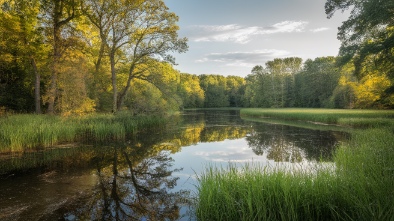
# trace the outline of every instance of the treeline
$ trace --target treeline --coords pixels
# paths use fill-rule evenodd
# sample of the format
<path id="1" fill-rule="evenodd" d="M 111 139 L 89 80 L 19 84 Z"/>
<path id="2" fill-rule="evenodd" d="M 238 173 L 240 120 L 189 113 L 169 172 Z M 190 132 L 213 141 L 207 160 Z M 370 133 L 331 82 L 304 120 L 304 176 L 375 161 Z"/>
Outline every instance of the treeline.
<path id="1" fill-rule="evenodd" d="M 190 80 L 194 79 L 194 90 L 190 89 L 190 94 L 181 98 L 186 101 L 191 101 L 184 104 L 186 108 L 199 107 L 253 107 L 276 108 L 296 107 L 315 108 L 376 108 L 381 109 L 394 107 L 394 97 L 392 91 L 393 83 L 387 75 L 383 72 L 371 69 L 371 73 L 366 74 L 362 77 L 357 77 L 354 73 L 354 66 L 351 62 L 343 66 L 338 66 L 338 58 L 334 57 L 318 57 L 313 60 L 309 59 L 303 62 L 301 58 L 293 57 L 287 58 L 279 58 L 266 62 L 265 66 L 258 65 L 254 67 L 249 75 L 244 78 L 234 76 L 206 75 L 197 76 L 182 74 L 181 75 Z"/>
<path id="2" fill-rule="evenodd" d="M 366 29 L 358 34 L 363 37 L 363 41 L 352 41 L 339 33 L 342 42 L 339 57 L 323 57 L 305 61 L 297 57 L 275 59 L 254 67 L 246 78 L 234 76 L 182 74 L 173 67 L 175 63 L 172 53 L 184 53 L 188 48 L 186 38 L 178 38 L 178 17 L 167 8 L 163 0 L 128 0 L 124 1 L 110 0 L 0 0 L 0 113 L 6 111 L 43 113 L 68 115 L 95 112 L 116 112 L 120 110 L 130 110 L 133 114 L 150 113 L 159 113 L 186 108 L 215 107 L 274 107 L 385 108 L 394 108 L 394 70 L 392 50 L 393 29 L 391 23 L 392 13 L 388 11 L 381 20 L 375 22 L 373 18 L 364 19 L 362 13 L 351 22 L 366 21 L 381 24 L 378 29 Z M 327 2 L 328 12 L 332 13 L 341 6 L 329 7 L 332 2 Z M 353 26 L 345 26 L 339 29 L 351 31 Z"/>
<path id="3" fill-rule="evenodd" d="M 393 84 L 387 76 L 382 72 L 374 70 L 362 77 L 356 77 L 354 74 L 354 67 L 352 63 L 347 64 L 343 66 L 338 66 L 338 58 L 332 57 L 320 57 L 313 60 L 309 59 L 302 63 L 301 58 L 293 58 L 275 59 L 266 63 L 265 68 L 258 66 L 254 67 L 251 74 L 246 79 L 247 85 L 245 94 L 246 102 L 244 105 L 248 107 L 300 107 L 319 108 L 323 107 L 328 108 L 389 108 L 394 106 L 393 94 L 390 91 Z"/>

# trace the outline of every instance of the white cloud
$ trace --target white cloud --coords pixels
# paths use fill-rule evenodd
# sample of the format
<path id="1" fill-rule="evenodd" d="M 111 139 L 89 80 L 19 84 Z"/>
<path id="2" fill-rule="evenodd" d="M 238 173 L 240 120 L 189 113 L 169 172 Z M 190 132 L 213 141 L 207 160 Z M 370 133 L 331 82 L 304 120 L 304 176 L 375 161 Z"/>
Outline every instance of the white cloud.
<path id="1" fill-rule="evenodd" d="M 283 33 L 298 32 L 302 32 L 307 24 L 308 24 L 308 22 L 302 21 L 285 21 L 275 24 L 272 27 L 275 29 L 268 31 L 267 29 L 267 34 L 278 33 Z"/>
<path id="2" fill-rule="evenodd" d="M 247 52 L 238 52 L 216 53 L 206 54 L 203 58 L 196 61 L 197 63 L 212 62 L 216 62 L 221 63 L 225 66 L 248 67 L 252 67 L 258 64 L 263 64 L 267 61 L 276 58 L 285 56 L 289 54 L 289 52 L 283 50 L 269 49 L 263 50 L 258 50 Z"/>
<path id="3" fill-rule="evenodd" d="M 311 29 L 310 31 L 314 33 L 326 31 L 330 29 L 331 28 L 325 27 L 320 27 L 322 28 Z"/>
<path id="4" fill-rule="evenodd" d="M 231 42 L 243 44 L 248 43 L 251 39 L 252 36 L 259 35 L 265 35 L 279 33 L 285 33 L 300 32 L 304 31 L 305 27 L 308 23 L 304 21 L 282 21 L 284 22 L 277 23 L 271 26 L 265 27 L 254 26 L 244 27 L 236 24 L 222 25 L 204 25 L 192 26 L 192 30 L 189 34 L 192 41 L 201 42 Z"/>

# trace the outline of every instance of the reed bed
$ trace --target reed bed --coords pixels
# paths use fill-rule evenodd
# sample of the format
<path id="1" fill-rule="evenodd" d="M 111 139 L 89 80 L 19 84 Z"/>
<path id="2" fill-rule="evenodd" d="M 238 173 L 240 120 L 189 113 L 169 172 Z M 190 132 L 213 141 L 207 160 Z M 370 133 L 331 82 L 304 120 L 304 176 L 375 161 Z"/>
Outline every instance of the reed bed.
<path id="1" fill-rule="evenodd" d="M 386 128 L 355 131 L 350 142 L 339 147 L 335 155 L 335 167 L 330 169 L 326 167 L 316 167 L 315 172 L 311 173 L 309 168 L 298 170 L 292 170 L 274 169 L 253 164 L 247 164 L 241 168 L 231 165 L 227 168 L 218 168 L 214 166 L 208 166 L 205 172 L 199 176 L 198 195 L 196 206 L 196 215 L 199 220 L 393 220 L 394 214 L 394 138 L 393 130 Z"/>
<path id="2" fill-rule="evenodd" d="M 337 184 L 331 177 L 333 176 L 329 170 L 323 171 L 323 170 L 316 174 L 299 171 L 296 173 L 286 170 L 276 169 L 247 164 L 240 168 L 230 164 L 227 169 L 210 167 L 199 178 L 198 199 L 197 214 L 198 220 L 324 220 L 329 217 L 333 217 L 336 214 L 331 214 L 330 205 L 335 205 L 338 197 L 333 190 Z"/>
<path id="3" fill-rule="evenodd" d="M 98 114 L 86 116 L 71 117 L 67 117 L 40 115 L 13 115 L 0 118 L 0 153 L 15 152 L 19 152 L 42 149 L 55 146 L 63 143 L 91 141 L 103 142 L 110 141 L 120 141 L 124 140 L 129 136 L 138 130 L 149 127 L 161 125 L 165 122 L 164 118 L 153 116 L 132 116 L 126 113 L 120 113 L 116 115 L 108 114 Z"/>

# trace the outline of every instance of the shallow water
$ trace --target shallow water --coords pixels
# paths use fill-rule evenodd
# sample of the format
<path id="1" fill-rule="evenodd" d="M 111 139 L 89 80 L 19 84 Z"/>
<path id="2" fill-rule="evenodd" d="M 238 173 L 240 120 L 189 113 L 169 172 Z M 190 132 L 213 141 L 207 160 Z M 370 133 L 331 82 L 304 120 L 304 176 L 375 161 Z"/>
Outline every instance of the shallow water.
<path id="1" fill-rule="evenodd" d="M 32 153 L 21 156 L 2 158 L 0 164 L 0 220 L 164 220 L 186 220 L 193 219 L 192 210 L 189 206 L 191 197 L 195 196 L 196 177 L 209 165 L 226 166 L 230 163 L 242 164 L 246 162 L 253 162 L 269 166 L 288 165 L 307 165 L 317 161 L 331 161 L 333 152 L 338 144 L 346 139 L 347 133 L 328 130 L 315 130 L 277 124 L 262 123 L 242 120 L 238 111 L 187 111 L 178 117 L 174 117 L 166 127 L 143 131 L 128 138 L 126 142 L 85 144 L 76 147 L 75 144 L 65 145 L 61 148 L 39 153 Z"/>

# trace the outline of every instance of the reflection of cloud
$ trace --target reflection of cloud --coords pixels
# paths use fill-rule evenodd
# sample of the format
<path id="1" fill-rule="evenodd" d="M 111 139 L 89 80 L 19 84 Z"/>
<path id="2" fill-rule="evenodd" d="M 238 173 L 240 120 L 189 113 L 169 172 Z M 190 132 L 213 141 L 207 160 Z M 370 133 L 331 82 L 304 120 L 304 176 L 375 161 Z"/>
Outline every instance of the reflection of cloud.
<path id="1" fill-rule="evenodd" d="M 314 33 L 326 31 L 330 29 L 331 28 L 325 27 L 320 27 L 322 28 L 311 29 L 310 31 Z"/>
<path id="2" fill-rule="evenodd" d="M 269 60 L 283 56 L 287 55 L 290 53 L 282 50 L 270 49 L 263 50 L 259 50 L 248 52 L 239 52 L 217 53 L 212 53 L 207 55 L 202 59 L 195 61 L 199 63 L 208 62 L 218 62 L 223 63 L 227 66 L 235 66 L 252 67 L 256 65 L 256 64 L 260 64 L 264 63 Z"/>
<path id="3" fill-rule="evenodd" d="M 263 35 L 279 33 L 283 33 L 302 32 L 307 24 L 309 22 L 301 21 L 284 21 L 267 27 L 262 27 L 256 26 L 244 27 L 236 24 L 222 25 L 200 25 L 192 26 L 192 30 L 190 34 L 190 40 L 198 42 L 233 42 L 237 43 L 244 44 L 249 42 L 251 37 L 255 35 Z"/>
<path id="4" fill-rule="evenodd" d="M 205 160 L 212 162 L 230 162 L 228 161 L 235 162 L 241 162 L 250 161 L 254 155 L 250 150 L 243 148 L 239 150 L 220 151 L 198 152 L 195 153 L 196 156 L 200 156 L 201 157 Z"/>

